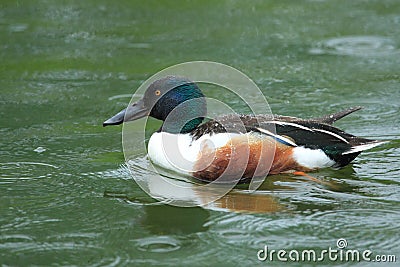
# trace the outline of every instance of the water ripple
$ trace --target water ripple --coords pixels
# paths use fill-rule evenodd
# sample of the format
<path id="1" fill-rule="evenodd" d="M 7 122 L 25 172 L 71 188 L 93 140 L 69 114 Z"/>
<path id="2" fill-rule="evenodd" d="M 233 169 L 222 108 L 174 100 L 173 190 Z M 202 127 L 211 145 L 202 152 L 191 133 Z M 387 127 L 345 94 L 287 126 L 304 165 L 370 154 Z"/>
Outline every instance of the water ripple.
<path id="1" fill-rule="evenodd" d="M 128 99 L 132 98 L 132 94 L 118 94 L 120 95 L 115 95 L 108 98 L 108 100 L 111 100 L 109 101 L 122 98 Z"/>
<path id="2" fill-rule="evenodd" d="M 37 162 L 7 162 L 5 163 L 0 163 L 0 172 L 1 170 L 0 184 L 5 183 L 10 183 L 22 180 L 28 180 L 37 178 L 41 178 L 50 177 L 54 173 L 54 169 L 60 168 L 54 165 L 45 163 Z"/>
<path id="3" fill-rule="evenodd" d="M 303 223 L 306 225 L 311 224 L 317 224 L 320 226 L 314 230 L 316 235 L 321 237 L 326 236 L 333 236 L 339 238 L 346 238 L 349 242 L 356 239 L 358 243 L 362 243 L 368 247 L 373 247 L 388 251 L 399 247 L 400 241 L 397 234 L 400 227 L 400 211 L 381 209 L 350 209 L 348 210 L 326 211 L 313 214 L 305 218 Z"/>
<path id="4" fill-rule="evenodd" d="M 42 259 L 59 261 L 60 255 L 64 255 L 63 258 L 64 260 L 68 259 L 70 264 L 68 265 L 74 265 L 78 266 L 82 264 L 81 260 L 84 256 L 87 260 L 85 265 L 90 266 L 120 266 L 128 263 L 129 259 L 129 255 L 120 251 L 116 254 L 111 254 L 104 248 L 88 243 L 80 243 L 75 241 L 67 242 L 53 242 L 49 243 L 45 242 L 40 242 L 19 242 L 7 243 L 3 246 L 13 251 L 12 255 L 13 259 L 12 261 L 8 257 L 4 259 L 4 263 L 9 262 L 13 265 L 25 264 L 23 259 L 33 258 L 37 261 Z M 75 262 L 75 264 L 71 263 Z"/>
<path id="5" fill-rule="evenodd" d="M 342 37 L 329 39 L 318 43 L 315 47 L 310 49 L 309 52 L 310 54 L 319 55 L 326 54 L 337 55 L 360 56 L 381 56 L 390 55 L 400 52 L 396 48 L 392 39 L 384 37 L 376 36 L 348 36 L 346 37 Z"/>
<path id="6" fill-rule="evenodd" d="M 153 236 L 149 237 L 135 240 L 139 250 L 148 252 L 161 253 L 169 252 L 174 251 L 180 249 L 180 241 L 172 237 L 168 236 Z"/>

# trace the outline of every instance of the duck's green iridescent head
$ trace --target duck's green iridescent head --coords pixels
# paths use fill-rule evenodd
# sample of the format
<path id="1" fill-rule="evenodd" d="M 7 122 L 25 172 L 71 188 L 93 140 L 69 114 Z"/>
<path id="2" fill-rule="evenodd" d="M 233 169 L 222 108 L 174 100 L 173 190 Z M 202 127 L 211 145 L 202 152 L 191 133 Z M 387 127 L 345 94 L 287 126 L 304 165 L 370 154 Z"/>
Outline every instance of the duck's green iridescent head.
<path id="1" fill-rule="evenodd" d="M 165 132 L 174 133 L 188 133 L 198 126 L 203 120 L 207 112 L 206 105 L 206 101 L 203 94 L 197 84 L 183 77 L 175 76 L 167 76 L 152 83 L 147 89 L 143 98 L 104 122 L 102 126 L 117 125 L 128 121 L 132 121 L 146 116 L 150 116 L 163 121 L 163 125 L 160 130 Z"/>

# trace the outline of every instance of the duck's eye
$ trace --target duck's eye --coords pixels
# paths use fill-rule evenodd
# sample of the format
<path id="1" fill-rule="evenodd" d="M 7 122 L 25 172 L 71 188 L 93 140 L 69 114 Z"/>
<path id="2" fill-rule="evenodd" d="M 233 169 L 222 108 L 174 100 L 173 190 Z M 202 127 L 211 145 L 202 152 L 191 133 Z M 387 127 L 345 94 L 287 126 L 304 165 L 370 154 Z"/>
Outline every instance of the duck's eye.
<path id="1" fill-rule="evenodd" d="M 160 90 L 156 90 L 155 93 L 156 96 L 158 96 L 162 93 L 161 92 Z"/>

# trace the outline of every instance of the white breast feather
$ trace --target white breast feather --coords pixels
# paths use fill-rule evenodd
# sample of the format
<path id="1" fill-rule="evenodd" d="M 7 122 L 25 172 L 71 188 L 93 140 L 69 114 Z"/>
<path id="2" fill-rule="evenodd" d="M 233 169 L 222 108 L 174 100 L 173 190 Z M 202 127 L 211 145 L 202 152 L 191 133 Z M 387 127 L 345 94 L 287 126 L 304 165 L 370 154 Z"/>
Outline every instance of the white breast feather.
<path id="1" fill-rule="evenodd" d="M 192 141 L 192 137 L 188 134 L 172 134 L 164 132 L 157 132 L 152 135 L 149 141 L 148 148 L 148 154 L 151 160 L 156 164 L 162 167 L 184 174 L 189 174 L 193 169 L 200 151 L 205 145 L 209 148 L 218 148 L 226 145 L 229 140 L 237 134 L 232 134 L 224 133 L 209 135 L 210 134 L 205 135 L 194 141 Z"/>

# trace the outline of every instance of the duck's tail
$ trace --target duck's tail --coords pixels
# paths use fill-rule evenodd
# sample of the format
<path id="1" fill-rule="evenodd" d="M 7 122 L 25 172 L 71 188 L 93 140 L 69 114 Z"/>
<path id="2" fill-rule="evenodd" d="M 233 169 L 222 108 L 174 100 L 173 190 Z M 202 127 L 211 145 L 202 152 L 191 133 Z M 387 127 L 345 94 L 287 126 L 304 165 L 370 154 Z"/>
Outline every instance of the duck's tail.
<path id="1" fill-rule="evenodd" d="M 348 150 L 342 153 L 342 155 L 352 154 L 355 153 L 359 153 L 361 152 L 375 147 L 389 142 L 390 141 L 385 141 L 371 140 L 370 142 L 363 144 L 352 146 L 351 149 Z"/>

